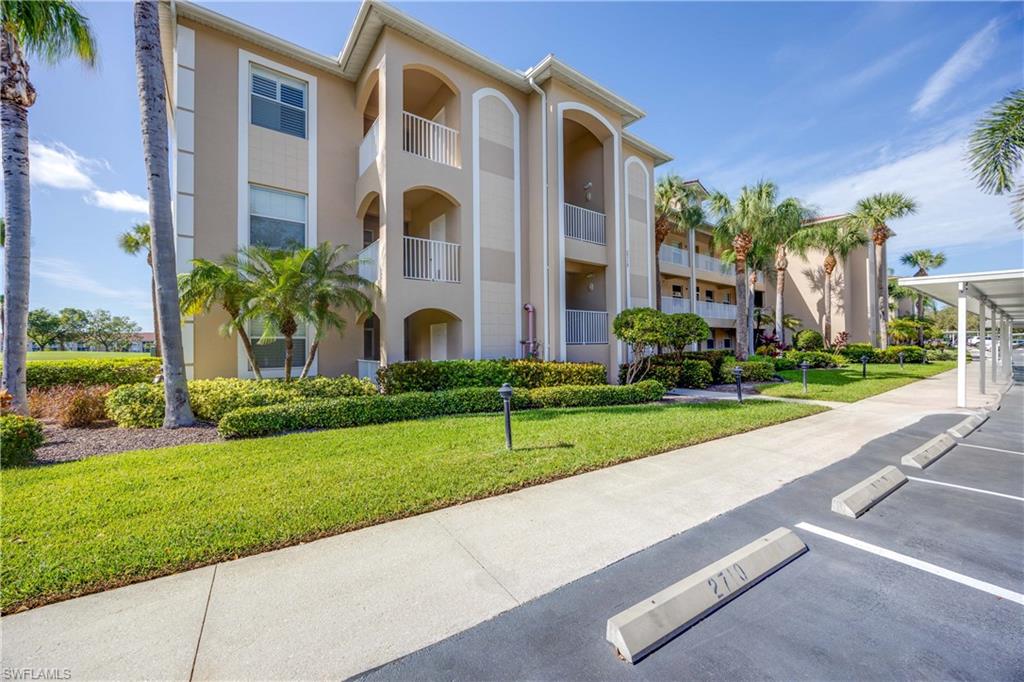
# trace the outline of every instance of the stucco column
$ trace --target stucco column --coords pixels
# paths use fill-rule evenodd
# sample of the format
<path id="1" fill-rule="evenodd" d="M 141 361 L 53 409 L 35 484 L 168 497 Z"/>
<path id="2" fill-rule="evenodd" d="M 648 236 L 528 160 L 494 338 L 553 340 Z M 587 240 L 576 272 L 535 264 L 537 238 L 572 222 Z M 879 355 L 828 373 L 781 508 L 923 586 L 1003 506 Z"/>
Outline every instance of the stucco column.
<path id="1" fill-rule="evenodd" d="M 980 302 L 978 326 L 979 342 L 979 375 L 978 386 L 980 394 L 984 395 L 986 391 L 986 344 L 985 340 L 986 336 L 986 319 L 988 303 L 983 297 Z"/>
<path id="2" fill-rule="evenodd" d="M 401 163 L 402 145 L 403 74 L 401 65 L 395 60 L 385 59 L 379 82 L 380 93 L 381 141 L 382 148 L 380 178 L 381 191 L 380 202 L 380 234 L 382 239 L 379 256 L 383 270 L 381 275 L 383 315 L 379 314 L 380 322 L 381 365 L 405 360 L 405 339 L 404 318 L 401 302 L 392 295 L 401 289 L 403 275 L 403 188 L 390 179 L 388 169 Z"/>
<path id="3" fill-rule="evenodd" d="M 957 407 L 966 408 L 966 357 L 967 335 L 967 282 L 960 282 L 958 286 L 957 315 L 957 380 L 956 397 Z"/>
<path id="4" fill-rule="evenodd" d="M 1004 366 L 1003 364 L 1004 380 L 1011 380 L 1013 372 L 1012 365 L 1012 321 L 1008 316 L 1004 316 L 1003 321 L 1003 331 L 1002 335 Z"/>
<path id="5" fill-rule="evenodd" d="M 997 320 L 995 306 L 989 307 L 989 328 L 991 329 L 992 341 L 992 346 L 991 365 L 990 372 L 992 385 L 995 386 L 998 381 L 998 355 L 1001 350 L 1000 345 L 1001 341 L 999 324 Z"/>
<path id="6" fill-rule="evenodd" d="M 695 259 L 696 239 L 696 229 L 690 228 L 688 232 L 688 259 L 690 268 L 689 285 L 689 292 L 690 312 L 697 315 L 696 273 Z M 699 351 L 699 343 L 694 341 L 691 345 L 691 351 Z"/>

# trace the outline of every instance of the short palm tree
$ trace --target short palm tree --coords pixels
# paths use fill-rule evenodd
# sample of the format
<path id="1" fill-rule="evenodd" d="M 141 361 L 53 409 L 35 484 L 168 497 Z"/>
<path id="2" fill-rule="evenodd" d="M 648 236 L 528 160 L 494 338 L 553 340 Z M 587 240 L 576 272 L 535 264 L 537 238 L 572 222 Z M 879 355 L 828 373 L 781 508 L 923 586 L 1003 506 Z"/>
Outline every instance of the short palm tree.
<path id="1" fill-rule="evenodd" d="M 770 220 L 762 231 L 761 238 L 773 251 L 772 267 L 776 278 L 775 297 L 774 332 L 776 337 L 784 342 L 784 295 L 788 261 L 787 253 L 791 244 L 807 226 L 807 220 L 812 217 L 811 211 L 803 206 L 797 199 L 791 197 L 784 200 L 774 207 Z"/>
<path id="2" fill-rule="evenodd" d="M 1017 172 L 1024 160 L 1024 89 L 1018 89 L 1011 92 L 990 110 L 977 124 L 969 139 L 968 148 L 968 158 L 976 180 L 983 191 L 999 195 L 1012 190 L 1011 211 L 1018 229 L 1024 229 L 1024 184 L 1015 188 Z"/>
<path id="3" fill-rule="evenodd" d="M 899 260 L 905 265 L 916 267 L 915 277 L 927 276 L 929 271 L 943 266 L 946 262 L 946 256 L 942 251 L 934 252 L 929 249 L 919 249 L 905 254 Z M 925 297 L 923 293 L 917 292 L 915 296 L 916 300 L 916 313 L 919 321 L 923 319 L 925 307 Z M 924 330 L 922 325 L 919 330 L 918 341 L 921 346 L 924 341 Z"/>
<path id="4" fill-rule="evenodd" d="M 714 192 L 709 201 L 712 213 L 718 218 L 713 232 L 718 247 L 730 249 L 736 270 L 737 308 L 736 334 L 737 338 L 736 357 L 741 360 L 746 356 L 751 341 L 750 332 L 747 269 L 747 262 L 755 243 L 755 239 L 763 234 L 772 219 L 776 205 L 777 189 L 773 182 L 762 181 L 755 185 L 743 187 L 735 202 L 722 192 Z"/>
<path id="5" fill-rule="evenodd" d="M 136 223 L 131 229 L 118 235 L 118 244 L 122 251 L 130 255 L 136 255 L 144 252 L 146 256 L 146 262 L 150 269 L 152 310 L 155 345 L 154 352 L 158 358 L 161 354 L 161 350 L 157 308 L 155 273 L 153 271 L 153 264 L 151 247 L 150 228 L 149 223 Z"/>
<path id="6" fill-rule="evenodd" d="M 868 249 L 869 263 L 869 323 L 873 343 L 882 348 L 888 347 L 887 325 L 888 319 L 888 306 L 882 302 L 887 296 L 887 266 L 885 262 L 885 242 L 894 234 L 887 223 L 893 220 L 915 213 L 918 206 L 913 199 L 903 194 L 893 192 L 875 194 L 859 201 L 850 219 L 867 232 L 875 247 Z"/>
<path id="7" fill-rule="evenodd" d="M 338 308 L 348 308 L 359 314 L 369 314 L 372 310 L 372 300 L 368 293 L 376 290 L 376 285 L 358 274 L 359 259 L 343 260 L 341 257 L 347 246 L 334 247 L 325 241 L 312 250 L 305 262 L 309 322 L 314 326 L 314 337 L 299 378 L 305 378 L 309 372 L 322 339 L 330 329 L 334 329 L 343 334 L 346 324 L 345 320 L 338 312 Z"/>
<path id="8" fill-rule="evenodd" d="M 655 279 L 660 292 L 660 249 L 670 234 L 683 234 L 706 223 L 707 218 L 704 207 L 706 195 L 699 183 L 694 181 L 687 182 L 677 175 L 671 174 L 658 181 L 655 190 Z M 661 294 L 656 297 L 656 309 L 661 310 Z"/>
<path id="9" fill-rule="evenodd" d="M 30 242 L 31 230 L 28 109 L 35 103 L 36 91 L 29 79 L 29 66 L 25 54 L 31 54 L 50 64 L 73 56 L 91 67 L 96 57 L 96 43 L 87 18 L 68 0 L 4 0 L 0 4 L 0 126 L 2 130 L 2 152 L 5 234 L 4 265 L 4 332 L 2 385 L 12 396 L 11 410 L 27 415 L 26 365 L 30 267 Z"/>
<path id="10" fill-rule="evenodd" d="M 166 88 L 157 1 L 151 0 L 136 0 L 134 6 L 135 56 L 141 114 L 141 130 L 149 200 L 149 222 L 152 234 L 151 244 L 158 313 L 158 329 L 163 355 L 163 379 L 165 403 L 163 424 L 165 428 L 188 426 L 195 422 L 190 405 L 185 371 L 175 257 L 175 239 L 173 231 L 168 158 L 168 141 Z"/>
<path id="11" fill-rule="evenodd" d="M 839 262 L 844 262 L 852 251 L 868 244 L 868 236 L 861 226 L 844 215 L 828 221 L 813 224 L 794 241 L 793 245 L 797 252 L 804 258 L 812 248 L 824 254 L 822 265 L 824 276 L 823 291 L 824 305 L 821 326 L 825 344 L 832 345 L 832 294 L 833 274 Z"/>
<path id="12" fill-rule="evenodd" d="M 221 334 L 237 333 L 244 349 L 249 363 L 256 378 L 262 378 L 245 322 L 245 313 L 248 303 L 255 295 L 251 283 L 240 275 L 237 258 L 229 257 L 219 264 L 205 259 L 193 259 L 191 272 L 180 274 L 178 278 L 180 301 L 183 315 L 195 315 L 208 312 L 213 306 L 219 306 L 227 313 L 229 320 L 220 328 Z"/>
<path id="13" fill-rule="evenodd" d="M 279 335 L 284 338 L 284 380 L 290 382 L 294 356 L 294 338 L 299 329 L 299 324 L 312 317 L 308 283 L 308 261 L 313 253 L 313 249 L 300 249 L 292 251 L 271 249 L 260 246 L 249 246 L 242 250 L 237 260 L 239 271 L 252 287 L 252 295 L 245 308 L 242 321 L 257 320 L 262 323 L 263 330 L 259 343 L 268 343 Z"/>

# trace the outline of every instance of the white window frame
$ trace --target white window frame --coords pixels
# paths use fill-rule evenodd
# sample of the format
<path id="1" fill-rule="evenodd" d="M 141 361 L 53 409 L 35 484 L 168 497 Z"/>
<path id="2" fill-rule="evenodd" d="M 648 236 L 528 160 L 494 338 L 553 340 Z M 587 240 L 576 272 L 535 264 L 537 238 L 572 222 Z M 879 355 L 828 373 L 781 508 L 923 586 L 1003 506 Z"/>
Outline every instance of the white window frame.
<path id="1" fill-rule="evenodd" d="M 304 120 L 303 125 L 303 137 L 280 129 L 263 126 L 252 121 L 251 100 L 248 120 L 250 124 L 304 140 L 308 139 L 309 133 L 309 86 L 305 79 L 289 76 L 254 62 L 250 62 L 248 78 L 250 97 L 255 96 L 279 105 L 302 111 Z M 277 97 L 273 99 L 261 93 L 252 90 L 252 77 L 254 73 L 268 80 L 274 80 L 277 86 Z M 280 95 L 280 90 L 282 83 L 296 89 L 302 88 L 303 94 L 303 107 L 299 107 L 281 100 Z"/>
<path id="2" fill-rule="evenodd" d="M 240 248 L 248 245 L 249 222 L 248 161 L 250 114 L 250 75 L 251 65 L 257 65 L 269 70 L 275 71 L 306 83 L 306 109 L 307 117 L 305 142 L 308 146 L 308 176 L 306 235 L 307 245 L 318 244 L 317 219 L 318 194 L 317 177 L 318 122 L 317 111 L 318 101 L 316 77 L 244 50 L 238 50 L 238 113 L 237 126 L 238 132 L 237 187 L 236 191 L 237 243 Z M 237 376 L 244 378 L 254 378 L 240 339 L 237 343 Z M 283 377 L 283 368 L 260 370 L 263 376 L 269 378 Z M 315 358 L 310 370 L 310 376 L 317 376 L 319 358 Z M 312 326 L 307 324 L 306 335 L 307 340 L 314 338 Z M 293 369 L 293 378 L 301 370 L 301 366 Z"/>

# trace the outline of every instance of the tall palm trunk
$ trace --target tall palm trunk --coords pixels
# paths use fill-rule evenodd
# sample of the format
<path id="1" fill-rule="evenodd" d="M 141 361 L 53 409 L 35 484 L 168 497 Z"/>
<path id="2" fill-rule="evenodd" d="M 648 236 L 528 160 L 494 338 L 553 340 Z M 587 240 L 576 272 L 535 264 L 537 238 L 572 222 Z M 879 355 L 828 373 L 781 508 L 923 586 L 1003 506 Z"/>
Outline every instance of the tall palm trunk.
<path id="1" fill-rule="evenodd" d="M 661 289 L 660 249 L 668 235 L 671 229 L 671 223 L 665 218 L 656 221 L 654 237 L 654 263 L 655 269 L 654 273 L 656 286 L 655 287 L 655 310 L 662 310 Z"/>
<path id="2" fill-rule="evenodd" d="M 916 298 L 916 302 L 917 320 L 919 324 L 918 329 L 918 345 L 922 347 L 924 346 L 924 327 L 923 323 L 924 311 L 924 294 L 918 294 Z"/>
<path id="3" fill-rule="evenodd" d="M 868 338 L 869 343 L 874 346 L 878 346 L 878 313 L 877 274 L 875 249 L 873 244 L 868 243 L 867 247 L 868 265 Z"/>
<path id="4" fill-rule="evenodd" d="M 733 248 L 735 256 L 736 284 L 737 289 L 736 352 L 737 359 L 742 360 L 746 358 L 749 341 L 747 319 L 749 307 L 747 293 L 746 260 L 748 252 L 752 244 L 752 237 L 742 232 L 733 239 Z"/>
<path id="5" fill-rule="evenodd" d="M 158 316 L 157 307 L 156 280 L 153 268 L 152 252 L 147 254 L 147 262 L 151 271 L 151 294 L 154 336 L 154 353 L 155 357 L 161 357 L 161 348 Z"/>
<path id="6" fill-rule="evenodd" d="M 35 101 L 35 91 L 28 79 L 28 66 L 14 35 L 4 29 L 0 38 L 0 124 L 2 128 L 2 162 L 4 178 L 4 213 L 5 229 L 3 318 L 4 322 L 2 385 L 12 396 L 11 410 L 21 414 L 28 414 L 26 378 L 27 338 L 30 271 L 30 245 L 31 223 L 30 198 L 28 111 Z"/>
<path id="7" fill-rule="evenodd" d="M 774 334 L 784 345 L 785 341 L 784 334 L 785 330 L 784 323 L 784 294 L 786 274 L 788 263 L 786 249 L 783 245 L 777 248 L 775 268 L 776 270 L 776 292 Z"/>
<path id="8" fill-rule="evenodd" d="M 283 321 L 280 330 L 285 342 L 284 375 L 284 380 L 288 383 L 291 379 L 291 372 L 293 364 L 294 354 L 294 335 L 298 329 L 298 324 L 292 317 Z"/>
<path id="9" fill-rule="evenodd" d="M 161 337 L 165 403 L 164 428 L 188 426 L 195 422 L 189 401 L 181 333 L 181 319 L 178 295 L 168 167 L 168 141 L 164 74 L 159 29 L 158 4 L 152 0 L 136 0 L 134 5 L 135 51 L 141 113 L 142 136 L 149 196 L 149 213 L 151 229 L 151 249 L 158 307 L 158 333 Z"/>
<path id="10" fill-rule="evenodd" d="M 748 273 L 748 283 L 747 294 L 748 298 L 747 313 L 747 329 L 748 339 L 747 354 L 750 355 L 754 354 L 756 341 L 755 336 L 755 308 L 754 304 L 757 275 L 757 271 L 753 270 Z"/>
<path id="11" fill-rule="evenodd" d="M 883 226 L 875 245 L 877 274 L 876 295 L 879 300 L 878 306 L 879 310 L 878 321 L 879 348 L 886 349 L 888 345 L 888 323 L 889 319 L 888 272 L 886 261 L 886 244 L 888 229 Z"/>
<path id="12" fill-rule="evenodd" d="M 315 337 L 310 347 L 304 364 L 299 377 L 301 379 L 307 378 L 317 353 L 320 341 L 319 337 Z"/>
<path id="13" fill-rule="evenodd" d="M 837 264 L 837 260 L 833 254 L 829 253 L 825 257 L 823 265 L 825 276 L 823 291 L 824 295 L 824 306 L 823 321 L 822 325 L 825 347 L 832 347 L 832 319 L 831 315 L 832 299 L 832 275 Z"/>

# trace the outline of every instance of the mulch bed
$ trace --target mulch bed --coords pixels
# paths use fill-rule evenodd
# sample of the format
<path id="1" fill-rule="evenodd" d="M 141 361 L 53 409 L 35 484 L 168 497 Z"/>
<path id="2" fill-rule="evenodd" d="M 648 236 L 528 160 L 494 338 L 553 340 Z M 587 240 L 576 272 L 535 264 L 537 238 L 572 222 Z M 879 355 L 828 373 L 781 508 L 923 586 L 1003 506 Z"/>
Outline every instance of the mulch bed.
<path id="1" fill-rule="evenodd" d="M 98 422 L 95 426 L 84 428 L 63 428 L 54 423 L 44 422 L 44 445 L 36 450 L 36 462 L 43 464 L 48 464 L 78 460 L 91 456 L 135 450 L 220 441 L 215 424 L 201 423 L 191 427 L 168 429 L 119 428 L 112 422 Z"/>

